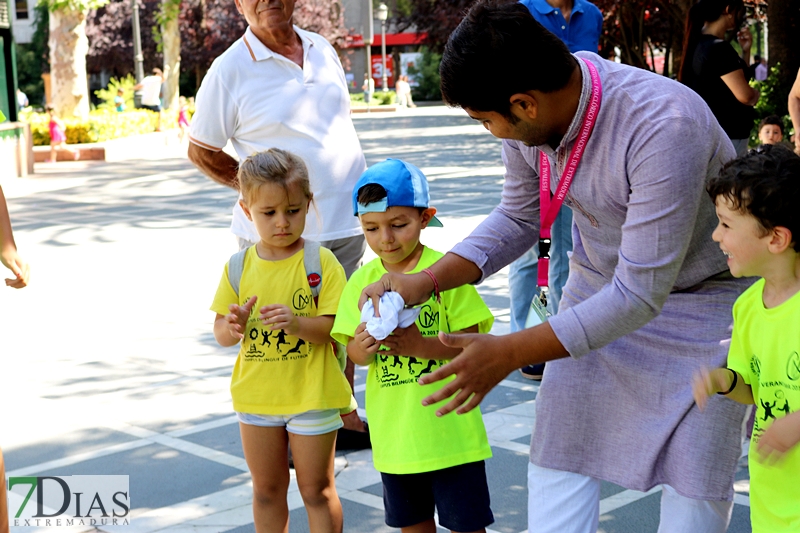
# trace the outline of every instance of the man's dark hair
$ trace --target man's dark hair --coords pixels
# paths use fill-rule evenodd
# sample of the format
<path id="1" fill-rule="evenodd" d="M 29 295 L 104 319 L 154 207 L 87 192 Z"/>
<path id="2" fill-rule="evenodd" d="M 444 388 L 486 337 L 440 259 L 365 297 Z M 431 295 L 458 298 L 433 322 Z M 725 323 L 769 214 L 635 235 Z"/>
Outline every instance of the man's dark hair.
<path id="1" fill-rule="evenodd" d="M 788 228 L 792 234 L 794 251 L 800 252 L 800 191 L 800 157 L 783 145 L 763 145 L 749 153 L 726 164 L 718 176 L 712 179 L 707 186 L 707 191 L 714 202 L 719 196 L 729 201 L 732 209 L 745 214 L 752 214 L 764 229 L 764 234 L 779 226 Z"/>
<path id="2" fill-rule="evenodd" d="M 504 0 L 480 0 L 471 7 L 446 44 L 440 65 L 441 91 L 447 105 L 485 112 L 494 111 L 511 118 L 509 98 L 513 95 L 533 90 L 548 93 L 565 87 L 576 67 L 576 61 L 562 42 L 535 20 L 527 8 L 521 4 Z"/>
<path id="3" fill-rule="evenodd" d="M 371 203 L 377 202 L 387 197 L 387 193 L 384 187 L 375 183 L 369 183 L 360 188 L 357 195 L 357 202 L 362 205 L 367 205 Z"/>
<path id="4" fill-rule="evenodd" d="M 785 130 L 785 126 L 783 120 L 780 116 L 776 115 L 769 115 L 760 121 L 758 128 L 758 132 L 766 125 L 777 125 L 783 135 Z"/>

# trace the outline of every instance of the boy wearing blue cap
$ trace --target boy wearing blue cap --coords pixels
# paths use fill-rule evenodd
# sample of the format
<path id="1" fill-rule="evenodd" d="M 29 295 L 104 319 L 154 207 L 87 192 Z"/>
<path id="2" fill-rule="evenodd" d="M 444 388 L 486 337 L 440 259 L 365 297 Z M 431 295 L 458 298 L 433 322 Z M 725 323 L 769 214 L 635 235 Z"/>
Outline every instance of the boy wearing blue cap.
<path id="1" fill-rule="evenodd" d="M 437 418 L 434 410 L 422 406 L 422 399 L 445 385 L 449 380 L 423 387 L 416 383 L 420 376 L 432 372 L 460 353 L 460 349 L 449 348 L 438 342 L 438 332 L 487 333 L 495 319 L 473 286 L 464 286 L 435 295 L 422 305 L 418 317 L 406 328 L 398 327 L 387 337 L 370 330 L 357 305 L 362 289 L 388 272 L 421 273 L 443 255 L 420 243 L 420 233 L 425 227 L 442 225 L 435 216 L 436 210 L 430 206 L 427 180 L 418 168 L 401 160 L 389 159 L 371 167 L 362 174 L 353 191 L 353 213 L 359 217 L 368 244 L 378 257 L 355 272 L 343 290 L 331 335 L 346 346 L 350 358 L 358 365 L 369 365 L 366 393 L 366 406 L 376 469 L 382 473 L 386 525 L 401 528 L 404 533 L 435 533 L 434 508 L 438 511 L 440 525 L 455 532 L 482 531 L 493 522 L 484 463 L 492 454 L 481 415 L 477 409 L 463 415 Z M 400 302 L 396 309 L 402 326 L 404 312 Z"/>

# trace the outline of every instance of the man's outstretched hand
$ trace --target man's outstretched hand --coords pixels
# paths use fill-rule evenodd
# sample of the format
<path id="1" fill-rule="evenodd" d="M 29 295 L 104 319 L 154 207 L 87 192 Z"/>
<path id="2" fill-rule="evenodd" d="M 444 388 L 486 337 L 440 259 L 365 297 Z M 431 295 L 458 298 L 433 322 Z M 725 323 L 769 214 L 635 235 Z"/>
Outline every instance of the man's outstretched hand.
<path id="1" fill-rule="evenodd" d="M 362 309 L 367 300 L 372 300 L 375 310 L 376 316 L 380 316 L 379 309 L 379 299 L 387 291 L 398 292 L 407 306 L 420 305 L 429 299 L 433 291 L 433 283 L 428 275 L 424 273 L 406 274 L 386 273 L 378 281 L 365 287 L 359 299 L 358 308 Z"/>
<path id="2" fill-rule="evenodd" d="M 509 357 L 509 350 L 505 347 L 508 343 L 508 337 L 498 337 L 487 334 L 447 334 L 440 332 L 439 339 L 445 346 L 462 349 L 461 353 L 449 363 L 430 374 L 424 376 L 418 381 L 423 385 L 436 382 L 455 374 L 457 378 L 423 400 L 423 405 L 428 406 L 452 398 L 447 404 L 436 410 L 437 416 L 442 416 L 455 410 L 459 414 L 467 413 L 479 405 L 488 392 L 516 368 L 514 358 Z"/>

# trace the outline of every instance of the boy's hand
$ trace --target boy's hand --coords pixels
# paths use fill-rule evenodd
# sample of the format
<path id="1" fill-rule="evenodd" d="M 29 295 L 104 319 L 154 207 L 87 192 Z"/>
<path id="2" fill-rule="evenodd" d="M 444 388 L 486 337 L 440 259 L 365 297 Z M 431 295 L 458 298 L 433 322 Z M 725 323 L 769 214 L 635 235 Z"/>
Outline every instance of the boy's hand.
<path id="1" fill-rule="evenodd" d="M 722 391 L 727 391 L 730 387 L 732 383 L 732 379 L 731 372 L 725 368 L 719 368 L 711 370 L 704 368 L 694 374 L 692 385 L 694 399 L 699 409 L 703 411 L 707 403 L 708 398 Z"/>
<path id="2" fill-rule="evenodd" d="M 244 331 L 253 306 L 254 306 L 258 296 L 252 296 L 245 304 L 243 307 L 232 303 L 229 307 L 230 313 L 225 316 L 228 331 L 233 338 L 243 339 Z"/>
<path id="3" fill-rule="evenodd" d="M 270 328 L 273 332 L 281 329 L 290 335 L 296 335 L 300 330 L 300 322 L 288 306 L 280 304 L 269 304 L 258 310 L 261 314 L 257 316 L 265 326 L 273 326 Z"/>
<path id="4" fill-rule="evenodd" d="M 782 458 L 784 454 L 790 450 L 800 442 L 800 410 L 774 421 L 770 427 L 763 433 L 757 445 L 757 450 L 760 460 L 769 464 L 773 464 Z"/>
<path id="5" fill-rule="evenodd" d="M 355 362 L 366 365 L 365 361 L 369 360 L 379 351 L 381 343 L 371 336 L 366 329 L 366 323 L 362 322 L 357 328 L 355 332 L 355 336 L 352 341 L 348 344 L 348 354 L 353 356 Z"/>
<path id="6" fill-rule="evenodd" d="M 394 330 L 392 334 L 380 342 L 390 349 L 382 354 L 389 355 L 419 356 L 425 352 L 425 340 L 422 336 L 415 322 L 407 328 L 398 328 Z"/>
<path id="7" fill-rule="evenodd" d="M 30 267 L 17 253 L 15 249 L 11 249 L 0 254 L 0 262 L 12 272 L 15 278 L 6 278 L 4 283 L 8 286 L 14 288 L 22 288 L 28 285 L 30 274 Z"/>

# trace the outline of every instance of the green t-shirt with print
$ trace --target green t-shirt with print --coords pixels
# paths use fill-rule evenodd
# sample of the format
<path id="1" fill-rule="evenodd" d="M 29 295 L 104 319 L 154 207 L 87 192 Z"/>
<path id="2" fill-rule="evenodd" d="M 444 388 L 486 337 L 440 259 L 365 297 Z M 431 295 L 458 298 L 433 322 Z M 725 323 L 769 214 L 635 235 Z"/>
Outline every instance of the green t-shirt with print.
<path id="1" fill-rule="evenodd" d="M 760 462 L 756 449 L 759 439 L 774 421 L 800 409 L 800 303 L 800 292 L 779 306 L 768 309 L 764 307 L 762 297 L 765 282 L 762 278 L 740 296 L 733 307 L 734 327 L 728 359 L 728 366 L 740 374 L 752 389 L 756 412 L 749 456 L 751 522 L 753 533 L 797 533 L 800 528 L 800 445 L 793 448 L 776 464 L 771 465 Z"/>
<path id="2" fill-rule="evenodd" d="M 379 353 L 369 366 L 366 388 L 366 409 L 369 422 L 375 469 L 383 473 L 404 474 L 427 472 L 482 460 L 492 456 L 481 414 L 478 408 L 464 415 L 452 413 L 440 418 L 436 416 L 436 406 L 422 407 L 421 400 L 440 389 L 455 377 L 422 387 L 416 382 L 421 376 L 432 372 L 447 363 L 447 360 L 430 360 L 401 356 L 383 356 Z M 476 325 L 481 333 L 489 332 L 494 320 L 492 314 L 473 286 L 464 286 L 441 293 L 442 307 L 432 298 L 424 303 L 416 324 L 424 337 L 437 336 L 440 329 L 445 332 L 460 331 Z M 358 300 L 364 287 L 376 281 L 387 272 L 379 257 L 355 271 L 343 290 L 331 336 L 341 343 L 347 343 L 361 322 Z M 443 254 L 425 247 L 418 263 L 411 273 L 418 272 L 436 262 Z"/>

